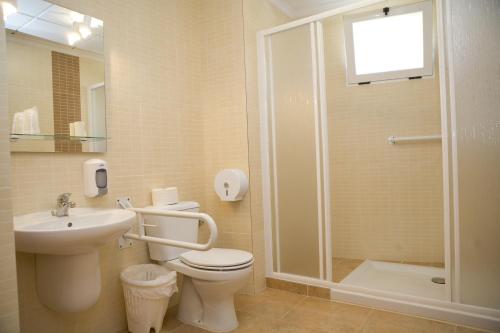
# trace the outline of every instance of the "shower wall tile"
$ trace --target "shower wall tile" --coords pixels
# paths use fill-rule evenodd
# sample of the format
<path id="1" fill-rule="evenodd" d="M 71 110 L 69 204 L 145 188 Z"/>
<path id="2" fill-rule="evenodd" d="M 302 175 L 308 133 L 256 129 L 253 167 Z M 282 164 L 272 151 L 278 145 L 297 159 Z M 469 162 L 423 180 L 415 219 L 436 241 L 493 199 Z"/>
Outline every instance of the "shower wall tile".
<path id="1" fill-rule="evenodd" d="M 326 71 L 328 105 L 331 193 L 332 238 L 334 257 L 399 261 L 443 263 L 443 208 L 441 146 L 439 142 L 420 142 L 392 145 L 387 142 L 389 135 L 404 136 L 440 134 L 440 114 L 439 81 L 436 73 L 435 77 L 418 80 L 407 80 L 360 86 L 347 86 L 345 75 L 345 56 L 342 17 L 327 20 L 325 25 Z M 402 1 L 392 1 L 395 6 Z M 436 59 L 434 71 L 438 72 Z"/>

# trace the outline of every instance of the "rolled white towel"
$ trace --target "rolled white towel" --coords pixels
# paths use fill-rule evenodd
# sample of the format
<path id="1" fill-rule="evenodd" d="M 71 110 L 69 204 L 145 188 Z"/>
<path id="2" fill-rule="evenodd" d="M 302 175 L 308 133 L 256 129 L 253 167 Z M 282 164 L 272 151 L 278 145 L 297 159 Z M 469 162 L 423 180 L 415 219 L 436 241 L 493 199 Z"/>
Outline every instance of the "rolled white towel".
<path id="1" fill-rule="evenodd" d="M 38 107 L 34 106 L 33 107 L 25 110 L 22 112 L 25 114 L 24 123 L 24 134 L 40 134 L 39 117 Z"/>
<path id="2" fill-rule="evenodd" d="M 11 133 L 16 134 L 24 134 L 25 112 L 17 112 L 13 114 L 12 127 Z"/>
<path id="3" fill-rule="evenodd" d="M 78 121 L 73 123 L 74 125 L 74 135 L 77 136 L 82 137 L 86 137 L 87 135 L 86 126 L 85 122 L 81 121 Z"/>

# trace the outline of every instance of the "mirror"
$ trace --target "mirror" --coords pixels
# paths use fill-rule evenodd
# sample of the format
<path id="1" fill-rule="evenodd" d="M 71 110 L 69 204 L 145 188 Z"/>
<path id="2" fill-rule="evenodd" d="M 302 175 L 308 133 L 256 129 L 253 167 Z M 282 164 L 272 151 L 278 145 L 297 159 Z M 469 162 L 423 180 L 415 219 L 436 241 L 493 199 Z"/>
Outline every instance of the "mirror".
<path id="1" fill-rule="evenodd" d="M 5 23 L 7 36 L 8 100 L 11 129 L 11 152 L 106 152 L 105 71 L 103 45 L 103 21 L 85 14 L 76 12 L 42 0 L 17 0 L 17 12 L 8 16 Z"/>

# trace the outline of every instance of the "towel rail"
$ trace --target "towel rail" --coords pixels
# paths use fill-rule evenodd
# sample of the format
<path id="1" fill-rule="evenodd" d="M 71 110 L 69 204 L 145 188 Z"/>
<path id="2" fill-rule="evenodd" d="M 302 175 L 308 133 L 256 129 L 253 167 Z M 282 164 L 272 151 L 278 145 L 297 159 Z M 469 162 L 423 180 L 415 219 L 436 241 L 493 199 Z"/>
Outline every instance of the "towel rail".
<path id="1" fill-rule="evenodd" d="M 387 138 L 387 141 L 392 144 L 396 144 L 397 142 L 401 142 L 422 141 L 438 141 L 442 139 L 442 137 L 439 133 L 439 135 L 416 136 L 404 136 L 400 137 L 396 136 L 391 136 Z"/>

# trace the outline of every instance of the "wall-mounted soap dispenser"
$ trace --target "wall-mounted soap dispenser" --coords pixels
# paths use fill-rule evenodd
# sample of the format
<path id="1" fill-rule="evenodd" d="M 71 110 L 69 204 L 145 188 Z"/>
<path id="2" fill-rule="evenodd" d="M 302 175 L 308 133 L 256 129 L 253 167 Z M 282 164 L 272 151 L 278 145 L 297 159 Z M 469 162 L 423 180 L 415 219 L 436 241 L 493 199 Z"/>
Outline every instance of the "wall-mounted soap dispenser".
<path id="1" fill-rule="evenodd" d="M 98 159 L 91 159 L 84 162 L 83 167 L 84 195 L 88 197 L 96 197 L 105 195 L 108 191 L 107 178 L 107 164 L 105 161 Z"/>

